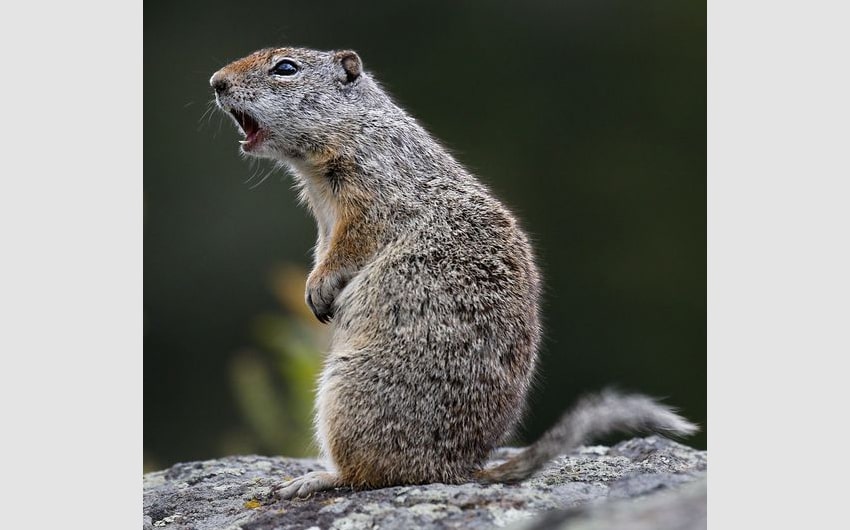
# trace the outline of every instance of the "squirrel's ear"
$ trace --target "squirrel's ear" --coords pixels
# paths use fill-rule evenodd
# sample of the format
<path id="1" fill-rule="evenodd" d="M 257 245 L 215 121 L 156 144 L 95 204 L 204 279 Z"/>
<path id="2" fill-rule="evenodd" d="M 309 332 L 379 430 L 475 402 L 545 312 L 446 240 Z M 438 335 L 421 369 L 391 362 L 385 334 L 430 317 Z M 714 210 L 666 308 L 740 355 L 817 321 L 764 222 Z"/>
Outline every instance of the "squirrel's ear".
<path id="1" fill-rule="evenodd" d="M 356 80 L 362 73 L 362 62 L 359 56 L 353 51 L 347 50 L 345 51 L 340 51 L 335 53 L 335 62 L 341 66 L 342 71 L 339 79 L 345 83 L 350 83 Z"/>

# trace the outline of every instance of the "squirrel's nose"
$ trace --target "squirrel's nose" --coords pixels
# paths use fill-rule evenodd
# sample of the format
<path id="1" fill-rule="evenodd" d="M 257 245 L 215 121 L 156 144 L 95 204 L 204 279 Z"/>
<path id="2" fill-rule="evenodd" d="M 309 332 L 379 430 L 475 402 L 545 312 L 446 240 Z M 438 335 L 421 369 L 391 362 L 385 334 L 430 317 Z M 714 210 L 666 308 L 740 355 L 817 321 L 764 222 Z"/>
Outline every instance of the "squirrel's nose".
<path id="1" fill-rule="evenodd" d="M 229 81 L 226 78 L 221 71 L 217 71 L 210 79 L 210 85 L 217 93 L 221 93 L 228 89 L 230 85 Z"/>

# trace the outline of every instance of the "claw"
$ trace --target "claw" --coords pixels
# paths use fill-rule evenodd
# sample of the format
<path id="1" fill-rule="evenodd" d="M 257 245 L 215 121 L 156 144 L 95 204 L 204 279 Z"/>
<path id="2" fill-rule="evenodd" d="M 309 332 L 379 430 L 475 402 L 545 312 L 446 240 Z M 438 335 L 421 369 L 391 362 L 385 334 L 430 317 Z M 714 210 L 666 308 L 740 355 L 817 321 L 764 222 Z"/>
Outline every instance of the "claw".
<path id="1" fill-rule="evenodd" d="M 321 323 L 325 324 L 329 323 L 332 318 L 334 314 L 329 304 L 327 311 L 322 311 L 318 309 L 312 298 L 312 293 L 308 292 L 306 299 L 307 304 L 316 317 Z"/>

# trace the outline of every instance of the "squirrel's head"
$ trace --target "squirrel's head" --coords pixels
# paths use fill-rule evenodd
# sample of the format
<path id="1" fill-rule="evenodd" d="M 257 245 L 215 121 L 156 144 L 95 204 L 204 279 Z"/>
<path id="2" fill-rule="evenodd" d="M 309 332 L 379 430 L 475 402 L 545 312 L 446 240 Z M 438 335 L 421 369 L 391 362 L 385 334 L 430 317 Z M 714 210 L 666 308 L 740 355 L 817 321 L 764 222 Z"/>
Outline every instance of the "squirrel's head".
<path id="1" fill-rule="evenodd" d="M 275 48 L 257 51 L 220 69 L 210 79 L 218 106 L 231 115 L 246 137 L 241 143 L 241 152 L 255 156 L 271 158 L 298 158 L 332 149 L 343 139 L 356 129 L 368 111 L 369 103 L 376 93 L 368 88 L 374 86 L 363 71 L 360 57 L 354 51 L 336 51 L 326 52 L 295 48 Z"/>

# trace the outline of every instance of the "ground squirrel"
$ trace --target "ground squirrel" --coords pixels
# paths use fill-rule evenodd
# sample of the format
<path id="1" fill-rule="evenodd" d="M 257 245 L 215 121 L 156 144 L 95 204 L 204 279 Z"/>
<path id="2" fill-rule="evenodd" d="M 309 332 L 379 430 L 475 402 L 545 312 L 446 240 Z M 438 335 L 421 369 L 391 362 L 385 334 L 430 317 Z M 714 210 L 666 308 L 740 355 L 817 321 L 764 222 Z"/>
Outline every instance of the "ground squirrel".
<path id="1" fill-rule="evenodd" d="M 358 489 L 426 483 L 513 482 L 526 478 L 549 459 L 599 435 L 614 431 L 648 431 L 679 435 L 693 433 L 697 427 L 648 397 L 607 392 L 585 398 L 539 440 L 499 467 L 484 468 L 488 455 L 513 430 L 521 416 L 534 371 L 540 337 L 539 317 L 540 277 L 529 240 L 513 215 L 410 116 L 396 104 L 363 67 L 360 57 L 353 51 L 324 52 L 297 48 L 262 49 L 217 71 L 210 80 L 219 107 L 231 115 L 245 136 L 240 149 L 244 154 L 276 160 L 289 167 L 318 226 L 315 265 L 306 283 L 306 302 L 321 322 L 333 321 L 332 341 L 318 384 L 315 421 L 316 437 L 331 470 L 312 473 L 280 485 L 276 494 L 285 499 L 343 485 Z"/>

